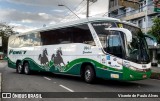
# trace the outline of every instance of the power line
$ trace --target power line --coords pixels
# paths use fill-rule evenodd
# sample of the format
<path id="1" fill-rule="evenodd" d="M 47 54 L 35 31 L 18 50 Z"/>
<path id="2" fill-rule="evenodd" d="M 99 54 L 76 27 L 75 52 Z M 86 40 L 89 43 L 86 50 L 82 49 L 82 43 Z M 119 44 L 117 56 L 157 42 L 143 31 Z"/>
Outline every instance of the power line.
<path id="1" fill-rule="evenodd" d="M 83 12 L 85 9 L 86 11 L 86 7 L 87 3 L 85 3 L 85 5 L 83 7 L 78 10 L 75 11 L 79 13 L 76 14 L 79 14 Z M 74 17 L 72 14 L 70 18 L 69 16 L 69 19 L 73 19 Z M 94 3 L 93 1 L 90 5 L 89 3 L 89 7 Z"/>
<path id="2" fill-rule="evenodd" d="M 85 1 L 83 0 L 72 10 L 74 11 Z M 71 12 L 67 14 L 65 18 L 71 14 Z"/>
<path id="3" fill-rule="evenodd" d="M 77 14 L 79 14 L 82 13 L 83 11 L 86 10 L 86 5 L 88 4 L 86 2 L 82 9 L 79 10 L 79 11 L 75 11 L 78 12 Z M 73 15 L 70 17 L 70 19 L 73 19 L 74 17 Z M 90 6 L 90 5 L 89 5 Z M 80 11 L 80 12 L 79 12 Z"/>
<path id="4" fill-rule="evenodd" d="M 84 5 L 80 8 L 75 10 L 78 11 L 83 8 L 87 5 L 85 2 Z"/>
<path id="5" fill-rule="evenodd" d="M 79 12 L 79 11 L 83 9 L 84 10 L 85 9 L 87 8 L 85 8 L 87 4 L 85 2 L 85 5 L 82 5 L 84 6 L 74 12 Z M 69 15 L 71 16 L 70 19 L 75 17 L 72 16 L 74 15 Z M 78 13 L 78 14 L 79 14 L 80 13 Z"/>
<path id="6" fill-rule="evenodd" d="M 98 15 L 102 15 L 103 17 L 104 13 L 108 14 L 105 12 L 102 13 L 100 13 L 90 16 L 91 17 Z"/>
<path id="7" fill-rule="evenodd" d="M 75 12 L 78 12 L 77 15 L 83 12 L 83 11 L 86 10 L 86 5 L 87 5 L 87 3 L 85 3 L 85 5 L 83 5 L 84 6 L 77 10 L 75 10 Z M 68 14 L 68 16 L 65 17 L 66 18 L 69 17 L 68 19 L 72 19 L 75 18 L 75 16 L 73 16 L 73 14 L 71 15 Z M 91 2 L 91 3 L 89 2 L 90 4 L 89 5 L 89 7 L 92 6 L 92 4 L 94 4 L 94 2 Z M 79 6 L 80 6 L 80 4 L 82 4 L 84 0 L 79 3 Z M 76 9 L 79 7 L 77 6 Z M 70 16 L 70 17 L 69 16 Z"/>
<path id="8" fill-rule="evenodd" d="M 87 9 L 84 9 L 77 14 L 79 14 L 83 12 L 83 11 Z M 93 1 L 90 5 L 89 3 L 89 8 L 93 3 Z"/>

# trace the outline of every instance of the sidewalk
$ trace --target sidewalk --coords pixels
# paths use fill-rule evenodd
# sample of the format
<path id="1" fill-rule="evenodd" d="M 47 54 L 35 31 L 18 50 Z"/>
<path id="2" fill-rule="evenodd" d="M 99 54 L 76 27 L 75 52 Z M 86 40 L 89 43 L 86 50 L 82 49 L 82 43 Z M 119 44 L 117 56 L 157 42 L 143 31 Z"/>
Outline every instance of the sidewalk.
<path id="1" fill-rule="evenodd" d="M 160 67 L 159 66 L 157 67 L 153 67 L 151 68 L 152 72 L 152 74 L 150 78 L 153 79 L 159 79 L 160 81 Z"/>

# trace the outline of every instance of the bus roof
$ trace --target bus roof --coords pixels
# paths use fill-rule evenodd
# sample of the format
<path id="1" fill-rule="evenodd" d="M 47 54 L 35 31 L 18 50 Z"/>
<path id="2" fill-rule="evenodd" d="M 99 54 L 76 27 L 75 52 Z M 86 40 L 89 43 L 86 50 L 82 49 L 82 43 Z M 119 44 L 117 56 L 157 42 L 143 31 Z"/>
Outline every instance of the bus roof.
<path id="1" fill-rule="evenodd" d="M 34 32 L 41 32 L 53 29 L 63 28 L 64 27 L 76 25 L 85 23 L 95 21 L 104 21 L 102 20 L 109 21 L 114 21 L 118 22 L 121 20 L 109 17 L 94 17 L 92 18 L 85 18 L 73 21 L 63 22 L 61 22 L 57 24 L 51 25 L 53 26 L 45 27 L 41 28 L 27 32 L 20 34 L 15 35 L 17 36 L 24 35 L 33 33 Z"/>
<path id="2" fill-rule="evenodd" d="M 122 21 L 122 23 L 130 25 L 135 27 L 139 27 L 137 25 L 126 21 Z"/>

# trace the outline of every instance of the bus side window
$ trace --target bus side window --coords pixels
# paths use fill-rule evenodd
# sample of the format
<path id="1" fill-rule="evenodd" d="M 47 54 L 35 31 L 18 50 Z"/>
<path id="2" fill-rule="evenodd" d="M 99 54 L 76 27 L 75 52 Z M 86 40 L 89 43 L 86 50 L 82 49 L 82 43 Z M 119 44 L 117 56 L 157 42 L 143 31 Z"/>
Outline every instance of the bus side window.
<path id="1" fill-rule="evenodd" d="M 70 32 L 71 27 L 69 27 L 65 28 L 59 29 L 59 40 L 60 44 L 67 44 L 72 43 L 72 35 L 71 30 Z"/>
<path id="2" fill-rule="evenodd" d="M 19 47 L 24 47 L 24 39 L 23 41 L 24 37 L 25 36 L 21 36 L 19 37 L 20 39 L 20 43 L 19 41 L 20 45 Z"/>
<path id="3" fill-rule="evenodd" d="M 72 40 L 71 33 L 69 31 L 70 27 L 66 28 L 64 28 L 52 30 L 43 32 L 40 33 L 43 46 L 44 45 L 48 45 L 61 44 L 67 44 L 72 43 L 72 42 L 71 38 Z"/>
<path id="4" fill-rule="evenodd" d="M 14 47 L 14 43 L 15 39 L 12 39 L 9 43 L 9 47 L 13 48 Z"/>
<path id="5" fill-rule="evenodd" d="M 120 38 L 120 36 L 118 35 L 108 35 L 107 40 L 108 38 L 107 45 L 107 52 L 118 57 L 122 58 L 122 44 Z"/>
<path id="6" fill-rule="evenodd" d="M 19 44 L 20 44 L 19 47 L 28 47 L 33 45 L 34 44 L 30 42 L 30 34 L 26 35 L 23 35 L 18 38 L 20 39 Z"/>
<path id="7" fill-rule="evenodd" d="M 87 24 L 82 24 L 84 25 L 81 25 L 70 27 L 57 29 L 43 32 L 40 33 L 42 41 L 42 44 L 45 45 L 58 44 L 62 44 L 77 43 L 82 43 L 86 44 L 95 45 L 95 43 L 92 36 L 88 26 Z"/>
<path id="8" fill-rule="evenodd" d="M 42 45 L 40 33 L 35 33 L 34 40 L 34 46 L 38 46 Z"/>
<path id="9" fill-rule="evenodd" d="M 92 45 L 93 45 L 94 47 L 95 43 L 92 36 L 88 26 L 87 24 L 82 24 L 84 25 L 75 26 L 72 28 L 73 32 L 73 42 L 76 43 L 82 43 Z"/>
<path id="10" fill-rule="evenodd" d="M 14 48 L 18 48 L 20 44 L 20 38 L 18 37 L 17 36 L 14 40 L 13 48 L 14 46 Z"/>

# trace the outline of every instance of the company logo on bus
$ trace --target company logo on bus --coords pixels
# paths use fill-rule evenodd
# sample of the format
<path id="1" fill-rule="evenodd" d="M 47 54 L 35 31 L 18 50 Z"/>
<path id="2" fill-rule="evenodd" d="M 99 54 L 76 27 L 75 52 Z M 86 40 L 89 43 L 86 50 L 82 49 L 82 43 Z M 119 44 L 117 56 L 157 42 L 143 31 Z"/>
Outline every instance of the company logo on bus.
<path id="1" fill-rule="evenodd" d="M 25 51 L 15 51 L 11 49 L 9 52 L 9 54 L 25 54 L 27 52 Z"/>

